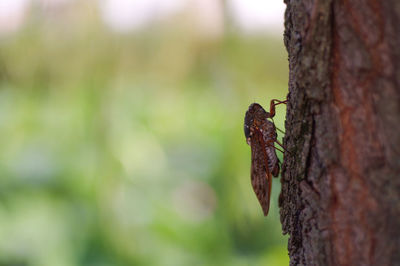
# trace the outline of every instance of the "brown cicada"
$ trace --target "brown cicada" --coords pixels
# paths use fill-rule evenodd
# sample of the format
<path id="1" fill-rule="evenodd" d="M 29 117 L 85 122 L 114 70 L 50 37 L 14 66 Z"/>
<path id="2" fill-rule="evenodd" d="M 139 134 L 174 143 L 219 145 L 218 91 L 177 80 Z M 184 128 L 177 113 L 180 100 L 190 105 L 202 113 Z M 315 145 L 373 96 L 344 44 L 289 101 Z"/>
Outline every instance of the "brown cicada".
<path id="1" fill-rule="evenodd" d="M 255 193 L 266 217 L 268 215 L 272 181 L 272 176 L 277 177 L 280 170 L 279 161 L 276 154 L 274 143 L 276 143 L 282 147 L 282 145 L 277 139 L 277 135 L 276 128 L 273 122 L 269 120 L 275 116 L 275 106 L 279 104 L 286 103 L 286 101 L 271 100 L 270 112 L 266 112 L 261 105 L 254 103 L 250 105 L 244 120 L 244 131 L 247 143 L 251 146 L 251 182 Z"/>

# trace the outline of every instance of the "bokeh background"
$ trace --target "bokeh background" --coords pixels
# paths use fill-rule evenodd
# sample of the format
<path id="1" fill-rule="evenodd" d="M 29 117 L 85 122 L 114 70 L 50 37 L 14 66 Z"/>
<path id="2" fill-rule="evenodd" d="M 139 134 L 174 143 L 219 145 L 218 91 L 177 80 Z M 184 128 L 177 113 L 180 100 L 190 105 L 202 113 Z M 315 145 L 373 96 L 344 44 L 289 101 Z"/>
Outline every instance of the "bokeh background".
<path id="1" fill-rule="evenodd" d="M 243 117 L 250 103 L 258 102 L 268 108 L 270 98 L 285 99 L 287 91 L 287 58 L 282 39 L 284 4 L 280 1 L 256 0 L 86 0 L 0 0 L 0 265 L 68 266 L 73 265 L 231 265 L 288 265 L 286 237 L 281 234 L 277 202 L 280 189 L 279 179 L 274 180 L 269 217 L 265 218 L 250 185 L 250 150 L 243 135 Z M 285 106 L 279 106 L 275 122 L 279 128 L 284 128 Z"/>

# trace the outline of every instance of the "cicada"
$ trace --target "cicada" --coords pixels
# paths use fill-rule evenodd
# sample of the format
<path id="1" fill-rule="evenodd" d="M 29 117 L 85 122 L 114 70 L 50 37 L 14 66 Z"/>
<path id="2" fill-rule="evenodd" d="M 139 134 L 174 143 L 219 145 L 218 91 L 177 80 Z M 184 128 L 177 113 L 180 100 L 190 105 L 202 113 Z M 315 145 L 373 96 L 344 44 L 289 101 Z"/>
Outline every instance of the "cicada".
<path id="1" fill-rule="evenodd" d="M 265 217 L 267 216 L 269 209 L 272 180 L 272 176 L 277 177 L 280 171 L 279 161 L 275 149 L 280 150 L 273 145 L 276 143 L 284 148 L 277 139 L 277 132 L 273 121 L 268 120 L 275 116 L 275 105 L 288 102 L 286 101 L 271 100 L 270 112 L 266 112 L 261 105 L 254 103 L 250 105 L 244 120 L 244 131 L 247 143 L 251 146 L 251 184 L 262 208 Z"/>

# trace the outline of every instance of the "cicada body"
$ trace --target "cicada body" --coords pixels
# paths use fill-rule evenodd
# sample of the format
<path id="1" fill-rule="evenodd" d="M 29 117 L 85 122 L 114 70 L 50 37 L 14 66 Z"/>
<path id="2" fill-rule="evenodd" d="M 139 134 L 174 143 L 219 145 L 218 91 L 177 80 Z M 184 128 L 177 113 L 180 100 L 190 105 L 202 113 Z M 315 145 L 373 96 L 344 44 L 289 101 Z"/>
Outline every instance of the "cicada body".
<path id="1" fill-rule="evenodd" d="M 268 120 L 268 118 L 272 118 L 274 114 L 274 111 L 269 113 L 264 110 L 260 104 L 252 103 L 245 115 L 244 126 L 244 130 L 247 143 L 251 146 L 251 180 L 252 186 L 261 206 L 265 216 L 268 215 L 272 181 L 272 176 L 277 177 L 279 174 L 280 168 L 274 145 L 277 140 L 277 135 L 274 123 Z"/>

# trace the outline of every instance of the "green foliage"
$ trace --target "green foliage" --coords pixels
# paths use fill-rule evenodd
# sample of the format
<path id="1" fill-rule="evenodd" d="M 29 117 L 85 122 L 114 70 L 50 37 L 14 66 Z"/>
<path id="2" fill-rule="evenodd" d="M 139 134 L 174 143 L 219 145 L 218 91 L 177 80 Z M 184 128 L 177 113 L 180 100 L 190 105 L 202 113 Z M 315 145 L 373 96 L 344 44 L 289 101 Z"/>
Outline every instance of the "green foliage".
<path id="1" fill-rule="evenodd" d="M 286 240 L 281 234 L 277 204 L 279 189 L 278 179 L 274 180 L 270 215 L 265 219 L 250 184 L 250 149 L 246 144 L 243 132 L 244 113 L 251 102 L 256 101 L 268 109 L 270 98 L 286 98 L 287 77 L 286 58 L 281 39 L 229 36 L 217 41 L 203 41 L 162 31 L 131 36 L 119 36 L 96 29 L 87 30 L 79 34 L 31 28 L 0 42 L 0 159 L 0 265 L 280 265 L 287 265 Z M 283 129 L 284 108 L 279 105 L 275 122 Z"/>

